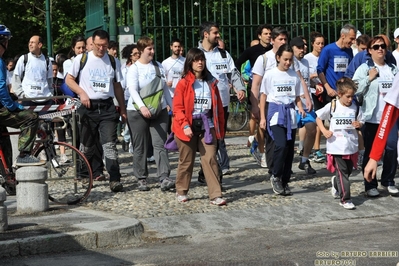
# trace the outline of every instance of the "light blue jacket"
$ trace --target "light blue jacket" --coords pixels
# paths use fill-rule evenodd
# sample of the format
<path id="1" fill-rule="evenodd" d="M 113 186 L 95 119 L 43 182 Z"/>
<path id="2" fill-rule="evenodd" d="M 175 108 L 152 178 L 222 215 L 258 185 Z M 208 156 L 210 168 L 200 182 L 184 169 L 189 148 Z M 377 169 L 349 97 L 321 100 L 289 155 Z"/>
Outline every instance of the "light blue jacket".
<path id="1" fill-rule="evenodd" d="M 377 105 L 379 94 L 378 80 L 376 79 L 370 82 L 368 73 L 370 68 L 374 66 L 374 62 L 370 59 L 359 66 L 355 72 L 353 77 L 353 81 L 358 84 L 358 88 L 356 94 L 363 93 L 367 90 L 367 92 L 364 96 L 363 104 L 361 107 L 366 123 L 369 119 L 370 120 Z M 395 76 L 399 70 L 394 64 L 387 64 L 390 68 L 393 75 Z M 390 88 L 393 89 L 399 89 L 399 88 Z"/>

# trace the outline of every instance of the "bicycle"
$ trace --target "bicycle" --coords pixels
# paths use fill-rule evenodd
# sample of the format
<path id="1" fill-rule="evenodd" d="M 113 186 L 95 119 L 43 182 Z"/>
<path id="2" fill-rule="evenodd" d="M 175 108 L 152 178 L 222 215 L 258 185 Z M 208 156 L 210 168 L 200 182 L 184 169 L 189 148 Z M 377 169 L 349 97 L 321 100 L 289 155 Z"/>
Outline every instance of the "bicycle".
<path id="1" fill-rule="evenodd" d="M 32 155 L 47 162 L 45 166 L 48 170 L 48 177 L 46 181 L 48 188 L 49 199 L 54 202 L 61 204 L 73 205 L 82 202 L 89 196 L 93 183 L 92 171 L 89 163 L 85 156 L 74 146 L 69 143 L 54 141 L 53 133 L 51 129 L 51 123 L 58 122 L 64 123 L 62 127 L 55 128 L 54 130 L 65 128 L 69 118 L 64 116 L 72 114 L 72 119 L 76 118 L 72 110 L 64 110 L 39 116 L 41 123 L 37 132 L 38 138 L 32 151 Z M 0 149 L 0 183 L 9 195 L 16 195 L 16 190 L 17 182 L 15 178 L 15 167 L 11 166 L 4 154 L 2 145 L 7 136 L 19 134 L 21 132 L 5 132 L 1 132 Z M 61 161 L 60 150 L 55 147 L 60 146 L 65 147 L 66 154 L 69 159 L 66 161 Z"/>
<path id="2" fill-rule="evenodd" d="M 232 95 L 230 97 L 229 112 L 229 116 L 227 122 L 227 130 L 230 131 L 238 131 L 243 129 L 247 124 L 249 120 L 249 111 L 247 101 L 240 102 L 237 97 L 238 96 Z"/>

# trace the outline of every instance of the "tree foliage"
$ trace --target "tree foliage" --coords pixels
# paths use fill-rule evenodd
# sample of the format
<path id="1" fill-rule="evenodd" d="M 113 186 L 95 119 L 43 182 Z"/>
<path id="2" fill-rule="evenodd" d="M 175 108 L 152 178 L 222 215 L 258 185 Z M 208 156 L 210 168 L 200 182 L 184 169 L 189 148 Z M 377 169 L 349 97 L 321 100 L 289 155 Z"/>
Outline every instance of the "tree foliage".
<path id="1" fill-rule="evenodd" d="M 0 16 L 0 23 L 5 25 L 10 28 L 13 36 L 10 42 L 6 56 L 14 56 L 18 54 L 26 53 L 28 49 L 28 41 L 32 35 L 38 35 L 42 37 L 44 41 L 44 50 L 47 46 L 46 5 L 44 0 L 0 0 L 1 9 Z M 85 1 L 77 0 L 50 0 L 51 28 L 53 48 L 53 53 L 65 48 L 69 48 L 72 37 L 77 34 L 83 34 L 85 29 Z"/>

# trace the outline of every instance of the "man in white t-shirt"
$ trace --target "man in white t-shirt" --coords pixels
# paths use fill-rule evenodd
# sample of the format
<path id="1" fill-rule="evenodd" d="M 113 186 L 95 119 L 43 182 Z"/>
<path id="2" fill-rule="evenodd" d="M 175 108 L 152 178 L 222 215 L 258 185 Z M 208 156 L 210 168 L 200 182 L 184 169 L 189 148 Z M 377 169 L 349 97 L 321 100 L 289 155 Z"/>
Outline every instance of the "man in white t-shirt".
<path id="1" fill-rule="evenodd" d="M 82 70 L 80 70 L 81 57 L 86 54 L 78 55 L 66 77 L 66 83 L 79 97 L 82 104 L 77 111 L 80 116 L 81 125 L 80 132 L 80 140 L 82 149 L 87 159 L 91 162 L 96 148 L 96 141 L 95 137 L 100 132 L 100 140 L 104 151 L 105 165 L 110 177 L 110 187 L 111 191 L 116 192 L 122 191 L 123 185 L 119 182 L 121 177 L 116 144 L 117 133 L 116 132 L 116 126 L 121 116 L 124 123 L 126 116 L 126 110 L 123 90 L 120 84 L 122 77 L 120 70 L 120 65 L 113 68 L 111 62 L 112 57 L 107 54 L 107 49 L 109 41 L 109 34 L 103 30 L 96 30 L 93 34 L 93 50 L 87 54 L 87 60 Z M 119 104 L 119 114 L 117 111 L 112 98 L 115 96 Z M 79 85 L 75 80 L 79 72 Z"/>
<path id="2" fill-rule="evenodd" d="M 181 41 L 178 39 L 173 39 L 171 42 L 170 48 L 172 53 L 171 56 L 166 59 L 162 62 L 162 65 L 165 71 L 167 82 L 172 100 L 174 95 L 174 91 L 178 82 L 181 78 L 181 75 L 183 70 L 185 59 L 186 58 L 180 55 L 182 47 L 181 46 Z"/>
<path id="3" fill-rule="evenodd" d="M 53 83 L 52 65 L 49 58 L 42 54 L 43 39 L 39 36 L 36 35 L 31 37 L 28 45 L 29 49 L 29 53 L 27 55 L 27 62 L 26 59 L 26 55 L 22 55 L 18 60 L 13 74 L 12 85 L 14 92 L 19 98 L 26 98 L 49 97 L 53 95 L 53 90 L 52 81 Z M 22 102 L 23 105 L 32 105 L 34 102 L 26 102 Z M 48 100 L 39 100 L 34 101 L 42 104 Z"/>
<path id="4" fill-rule="evenodd" d="M 397 44 L 398 46 L 392 53 L 393 57 L 394 56 L 396 60 L 396 65 L 399 66 L 399 28 L 397 28 L 394 32 L 394 40 Z"/>
<path id="5" fill-rule="evenodd" d="M 219 30 L 219 25 L 215 22 L 208 21 L 201 24 L 200 28 L 201 40 L 198 48 L 205 52 L 206 66 L 213 76 L 219 81 L 218 85 L 220 96 L 222 100 L 225 117 L 225 128 L 226 130 L 228 115 L 228 109 L 230 102 L 230 91 L 232 87 L 236 91 L 238 100 L 242 102 L 245 98 L 245 94 L 246 90 L 244 86 L 240 87 L 234 87 L 236 83 L 233 82 L 236 78 L 233 73 L 239 72 L 236 68 L 233 60 L 228 52 L 219 48 L 218 46 L 220 37 Z M 218 161 L 223 175 L 227 175 L 230 174 L 230 161 L 228 156 L 224 139 L 218 141 Z"/>

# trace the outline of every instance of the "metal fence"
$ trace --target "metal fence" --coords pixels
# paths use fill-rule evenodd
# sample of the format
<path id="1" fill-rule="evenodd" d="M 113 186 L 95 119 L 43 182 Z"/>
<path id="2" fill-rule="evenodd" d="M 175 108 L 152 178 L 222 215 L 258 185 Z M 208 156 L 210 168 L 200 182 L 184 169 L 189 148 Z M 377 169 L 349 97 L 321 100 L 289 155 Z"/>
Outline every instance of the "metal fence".
<path id="1" fill-rule="evenodd" d="M 226 44 L 226 49 L 236 58 L 245 48 L 249 47 L 251 40 L 256 39 L 255 31 L 258 25 L 267 23 L 276 26 L 283 26 L 290 32 L 290 38 L 300 35 L 308 37 L 311 31 L 319 31 L 325 35 L 327 43 L 333 42 L 337 40 L 341 26 L 347 23 L 352 23 L 363 33 L 373 36 L 384 32 L 392 40 L 394 31 L 398 25 L 397 13 L 399 5 L 399 0 L 349 0 L 308 0 L 304 1 L 294 0 L 290 1 L 284 0 L 171 0 L 147 0 L 141 2 L 142 34 L 154 38 L 158 61 L 162 60 L 170 55 L 169 42 L 175 37 L 182 39 L 185 49 L 198 46 L 199 37 L 199 25 L 204 21 L 212 20 L 219 24 L 222 37 Z M 130 14 L 122 4 L 120 22 L 127 21 L 124 17 Z M 127 8 L 131 8 L 131 4 L 127 1 Z"/>

